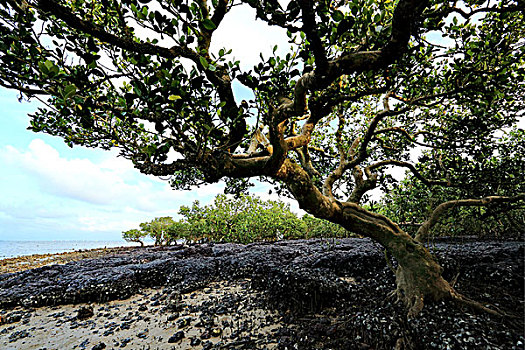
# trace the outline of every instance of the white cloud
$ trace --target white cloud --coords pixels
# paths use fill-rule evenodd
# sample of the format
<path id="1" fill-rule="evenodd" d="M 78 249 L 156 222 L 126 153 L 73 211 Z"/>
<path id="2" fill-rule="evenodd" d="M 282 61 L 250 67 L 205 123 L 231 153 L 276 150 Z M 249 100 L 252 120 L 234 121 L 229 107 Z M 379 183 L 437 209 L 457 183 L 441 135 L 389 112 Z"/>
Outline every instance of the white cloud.
<path id="1" fill-rule="evenodd" d="M 276 45 L 280 46 L 278 53 L 287 52 L 290 46 L 287 42 L 286 30 L 282 28 L 274 26 L 270 26 L 261 20 L 255 20 L 255 10 L 247 5 L 233 7 L 226 15 L 224 19 L 214 33 L 210 49 L 213 53 L 217 54 L 221 48 L 231 49 L 233 56 L 240 60 L 242 69 L 250 69 L 260 61 L 260 53 L 262 53 L 266 59 L 272 54 L 272 48 Z"/>
<path id="2" fill-rule="evenodd" d="M 33 230 L 70 232 L 78 239 L 88 239 L 94 233 L 112 232 L 115 238 L 120 236 L 121 231 L 136 227 L 141 223 L 159 216 L 176 216 L 180 205 L 190 205 L 195 200 L 200 200 L 202 204 L 208 204 L 216 194 L 222 191 L 223 184 L 215 184 L 204 186 L 194 191 L 173 191 L 167 182 L 150 176 L 143 175 L 133 168 L 130 162 L 110 152 L 99 161 L 75 157 L 76 150 L 59 151 L 41 139 L 34 139 L 25 149 L 18 149 L 9 145 L 0 149 L 0 164 L 11 172 L 2 180 L 10 182 L 0 184 L 0 189 L 4 194 L 0 201 L 0 234 L 5 235 L 14 230 L 28 229 Z M 93 159 L 99 158 L 99 154 L 104 151 L 93 150 Z M 83 237 L 82 232 L 91 234 Z"/>
<path id="3" fill-rule="evenodd" d="M 7 164 L 21 169 L 26 173 L 31 175 L 42 191 L 60 197 L 65 197 L 97 205 L 114 205 L 120 203 L 130 203 L 143 210 L 152 210 L 156 208 L 154 198 L 148 194 L 154 192 L 155 182 L 147 178 L 141 179 L 136 177 L 137 171 L 132 168 L 129 161 L 111 156 L 97 164 L 86 158 L 75 158 L 69 159 L 61 156 L 57 150 L 40 139 L 33 139 L 26 150 L 21 151 L 11 146 L 5 146 L 1 156 Z"/>

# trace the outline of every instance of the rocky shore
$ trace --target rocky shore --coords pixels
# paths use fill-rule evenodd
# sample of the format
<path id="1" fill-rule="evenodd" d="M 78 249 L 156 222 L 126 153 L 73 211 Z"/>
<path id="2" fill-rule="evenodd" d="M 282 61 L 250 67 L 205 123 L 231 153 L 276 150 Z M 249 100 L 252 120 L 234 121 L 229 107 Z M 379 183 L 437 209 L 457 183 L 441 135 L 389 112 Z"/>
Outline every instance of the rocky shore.
<path id="1" fill-rule="evenodd" d="M 244 245 L 234 244 L 208 244 L 189 246 L 127 248 L 60 265 L 52 265 L 0 275 L 0 349 L 394 349 L 524 349 L 524 242 L 437 242 L 430 247 L 443 266 L 445 278 L 455 281 L 456 290 L 472 298 L 505 312 L 511 316 L 502 318 L 449 303 L 428 303 L 419 317 L 409 320 L 403 307 L 387 297 L 394 288 L 394 277 L 379 246 L 366 239 L 344 239 L 340 240 L 304 240 Z"/>

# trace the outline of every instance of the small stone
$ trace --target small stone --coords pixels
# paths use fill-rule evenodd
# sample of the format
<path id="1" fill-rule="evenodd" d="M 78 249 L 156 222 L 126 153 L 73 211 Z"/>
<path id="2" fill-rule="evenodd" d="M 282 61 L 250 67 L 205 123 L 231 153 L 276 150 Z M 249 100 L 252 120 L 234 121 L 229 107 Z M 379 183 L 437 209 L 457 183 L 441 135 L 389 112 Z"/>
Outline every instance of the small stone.
<path id="1" fill-rule="evenodd" d="M 204 350 L 209 350 L 213 348 L 213 343 L 211 341 L 207 341 L 203 343 L 202 348 Z"/>
<path id="2" fill-rule="evenodd" d="M 121 347 L 125 347 L 131 340 L 131 338 L 126 338 L 122 340 L 120 346 Z"/>
<path id="3" fill-rule="evenodd" d="M 196 337 L 192 337 L 194 338 L 191 338 L 190 343 L 191 346 L 196 346 L 200 344 L 201 342 L 202 341 L 198 338 Z"/>
<path id="4" fill-rule="evenodd" d="M 91 350 L 101 350 L 106 348 L 106 344 L 102 342 L 100 343 L 99 343 L 92 348 Z"/>
<path id="5" fill-rule="evenodd" d="M 89 339 L 85 339 L 79 346 L 80 349 L 85 349 L 89 343 Z"/>
<path id="6" fill-rule="evenodd" d="M 188 318 L 183 318 L 177 321 L 178 327 L 181 328 L 187 327 L 190 324 L 191 318 L 187 317 Z"/>
<path id="7" fill-rule="evenodd" d="M 184 338 L 185 334 L 183 331 L 178 331 L 172 336 L 168 339 L 168 343 L 174 343 L 179 341 Z"/>
<path id="8" fill-rule="evenodd" d="M 179 316 L 179 314 L 178 313 L 174 313 L 167 316 L 167 321 L 171 321 L 169 322 L 176 320 Z"/>
<path id="9" fill-rule="evenodd" d="M 211 330 L 211 334 L 213 337 L 217 337 L 222 334 L 222 329 L 219 328 L 215 328 Z"/>
<path id="10" fill-rule="evenodd" d="M 211 336 L 209 331 L 207 330 L 205 330 L 200 336 L 201 339 L 209 339 Z"/>
<path id="11" fill-rule="evenodd" d="M 76 317 L 81 320 L 83 320 L 92 317 L 94 314 L 93 307 L 91 306 L 81 306 L 77 311 L 77 315 Z"/>
<path id="12" fill-rule="evenodd" d="M 145 329 L 145 330 L 137 334 L 137 337 L 142 339 L 146 339 L 148 336 L 148 329 Z"/>

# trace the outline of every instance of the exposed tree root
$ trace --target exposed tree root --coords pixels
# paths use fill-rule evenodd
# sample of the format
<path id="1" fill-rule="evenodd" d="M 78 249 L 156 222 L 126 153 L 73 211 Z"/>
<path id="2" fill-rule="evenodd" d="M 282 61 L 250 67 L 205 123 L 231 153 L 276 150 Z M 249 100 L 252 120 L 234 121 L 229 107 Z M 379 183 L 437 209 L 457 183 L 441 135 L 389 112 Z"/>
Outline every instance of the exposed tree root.
<path id="1" fill-rule="evenodd" d="M 430 298 L 436 301 L 450 297 L 454 291 L 448 282 L 442 278 L 440 274 L 425 274 L 417 273 L 417 270 L 406 269 L 399 266 L 396 272 L 397 289 L 395 291 L 398 300 L 404 303 L 408 309 L 408 318 L 415 318 L 422 310 L 424 306 L 424 302 L 426 298 Z"/>
<path id="2" fill-rule="evenodd" d="M 469 307 L 477 311 L 488 313 L 495 316 L 507 318 L 516 318 L 516 316 L 510 315 L 499 309 L 493 305 L 489 308 L 481 303 L 464 296 L 454 290 L 451 296 L 452 300 L 460 305 L 464 305 Z"/>
<path id="3" fill-rule="evenodd" d="M 492 305 L 488 307 L 459 293 L 445 280 L 440 276 L 435 279 L 427 279 L 415 278 L 415 275 L 409 271 L 408 272 L 399 267 L 396 272 L 397 282 L 397 288 L 388 297 L 397 296 L 397 300 L 404 303 L 407 306 L 409 318 L 414 318 L 421 312 L 424 306 L 425 299 L 431 299 L 435 301 L 444 300 L 449 300 L 461 305 L 465 305 L 474 310 L 490 314 L 498 317 L 507 318 L 516 318 L 516 316 L 510 315 Z"/>

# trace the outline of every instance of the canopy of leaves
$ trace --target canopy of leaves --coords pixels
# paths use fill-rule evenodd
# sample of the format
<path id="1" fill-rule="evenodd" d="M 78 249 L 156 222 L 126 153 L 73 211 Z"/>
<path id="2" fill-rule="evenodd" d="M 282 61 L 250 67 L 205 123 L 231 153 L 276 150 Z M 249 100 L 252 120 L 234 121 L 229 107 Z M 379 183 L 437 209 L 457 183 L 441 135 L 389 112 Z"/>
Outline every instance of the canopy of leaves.
<path id="1" fill-rule="evenodd" d="M 168 230 L 174 223 L 173 217 L 159 217 L 154 219 L 150 222 L 140 224 L 140 231 L 144 236 L 148 235 L 154 239 L 155 245 L 171 244 L 171 238 L 169 235 Z"/>
<path id="2" fill-rule="evenodd" d="M 506 134 L 495 140 L 490 144 L 482 144 L 459 154 L 437 150 L 423 152 L 420 159 L 434 159 L 434 162 L 427 162 L 425 168 L 420 164 L 421 174 L 428 177 L 437 172 L 445 170 L 447 178 L 455 182 L 445 187 L 436 186 L 430 187 L 419 181 L 413 175 L 409 176 L 399 184 L 390 184 L 385 187 L 388 193 L 379 204 L 381 212 L 401 224 L 408 232 L 414 232 L 439 204 L 459 198 L 480 198 L 495 195 L 503 196 L 509 193 L 525 193 L 525 182 L 523 176 L 524 167 L 523 154 L 525 154 L 525 135 L 523 129 L 507 130 Z M 448 236 L 461 235 L 472 235 L 522 238 L 525 233 L 525 207 L 522 201 L 515 203 L 494 203 L 484 208 L 456 208 L 454 215 L 442 219 L 439 225 L 434 229 L 434 233 Z"/>
<path id="3" fill-rule="evenodd" d="M 516 194 L 523 191 L 523 163 L 513 146 L 523 147 L 524 134 L 517 126 L 524 113 L 525 49 L 525 27 L 523 2 L 508 0 L 485 2 L 474 0 L 455 2 L 436 0 L 415 0 L 289 1 L 285 7 L 275 0 L 186 0 L 182 1 L 108 0 L 101 1 L 69 0 L 1 0 L 0 11 L 0 85 L 20 91 L 22 98 L 39 98 L 45 105 L 31 116 L 31 130 L 61 136 L 70 145 L 119 149 L 142 173 L 169 176 L 174 187 L 179 189 L 227 178 L 244 179 L 258 176 L 280 188 L 283 183 L 308 211 L 320 217 L 331 217 L 325 200 L 359 203 L 367 200 L 367 192 L 379 186 L 388 187 L 392 180 L 386 169 L 397 166 L 410 170 L 412 183 L 453 188 L 450 195 Z M 250 69 L 242 68 L 227 47 L 215 52 L 209 51 L 214 34 L 234 6 L 252 6 L 258 19 L 287 31 L 290 51 L 280 56 L 278 48 Z M 237 103 L 231 84 L 236 80 L 252 90 L 254 99 Z M 236 211 L 226 199 L 217 205 Z M 416 160 L 413 152 L 423 146 L 423 155 Z M 237 181 L 231 187 L 243 189 Z"/>
<path id="4" fill-rule="evenodd" d="M 125 241 L 130 242 L 135 242 L 140 243 L 142 247 L 144 245 L 143 240 L 148 234 L 146 231 L 144 231 L 136 229 L 132 229 L 127 231 L 122 232 L 122 237 Z"/>

